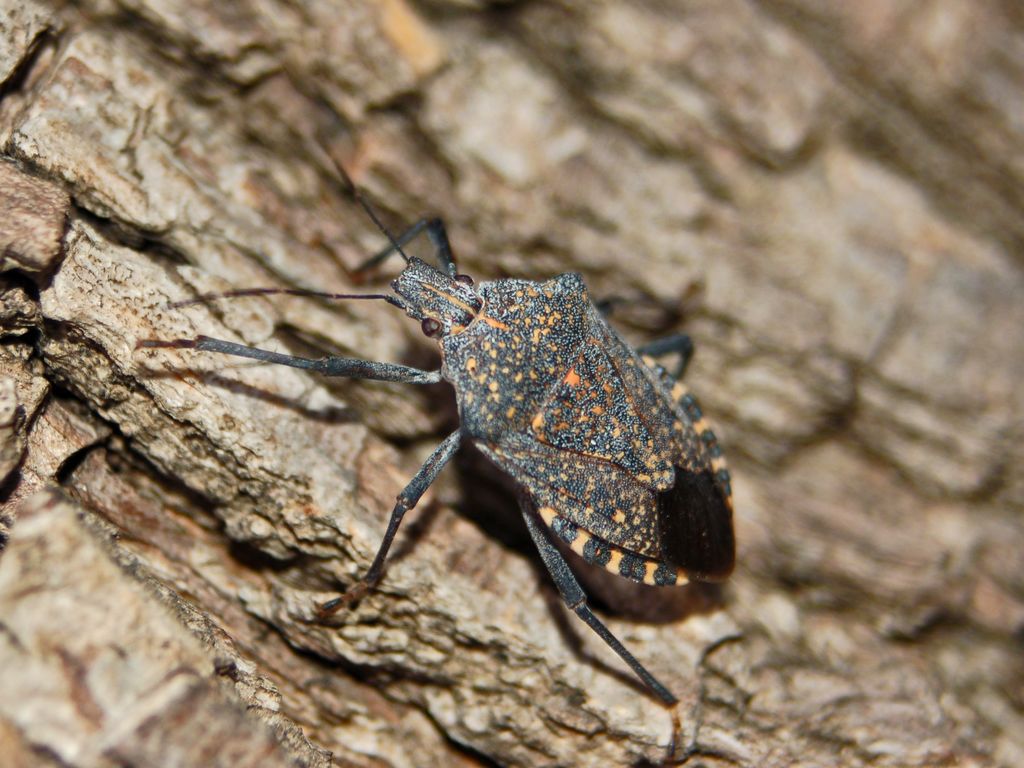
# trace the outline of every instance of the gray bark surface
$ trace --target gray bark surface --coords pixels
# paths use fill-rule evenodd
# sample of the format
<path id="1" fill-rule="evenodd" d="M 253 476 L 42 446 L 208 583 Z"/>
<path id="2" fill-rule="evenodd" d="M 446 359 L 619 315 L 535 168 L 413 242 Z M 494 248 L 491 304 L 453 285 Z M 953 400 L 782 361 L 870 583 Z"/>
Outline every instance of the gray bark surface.
<path id="1" fill-rule="evenodd" d="M 1024 16 L 1012 0 L 939 0 L 923 3 L 762 0 L 497 2 L 428 0 L 199 3 L 194 0 L 94 0 L 70 4 L 0 0 L 0 677 L 0 752 L 12 765 L 611 766 L 660 763 L 671 732 L 668 712 L 639 689 L 616 657 L 560 604 L 518 519 L 511 485 L 468 450 L 408 517 L 380 589 L 326 626 L 314 610 L 367 569 L 396 494 L 455 421 L 447 388 L 331 381 L 283 368 L 184 350 L 136 350 L 138 340 L 206 335 L 308 356 L 342 354 L 430 367 L 438 359 L 416 324 L 385 304 L 272 298 L 169 307 L 201 293 L 255 285 L 355 291 L 350 270 L 385 241 L 343 191 L 316 142 L 343 161 L 395 230 L 426 213 L 445 218 L 462 270 L 480 279 L 582 272 L 593 295 L 625 298 L 613 320 L 635 343 L 685 329 L 698 346 L 687 380 L 715 425 L 733 470 L 739 567 L 727 586 L 655 593 L 579 568 L 609 626 L 680 698 L 687 766 L 1024 766 L 1024 300 Z"/>

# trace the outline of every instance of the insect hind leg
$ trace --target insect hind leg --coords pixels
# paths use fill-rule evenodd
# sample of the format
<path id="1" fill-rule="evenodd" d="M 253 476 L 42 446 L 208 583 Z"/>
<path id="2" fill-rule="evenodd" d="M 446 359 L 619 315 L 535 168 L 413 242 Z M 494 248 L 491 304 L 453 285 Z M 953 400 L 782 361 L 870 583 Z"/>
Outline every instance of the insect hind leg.
<path id="1" fill-rule="evenodd" d="M 674 334 L 637 347 L 636 352 L 642 356 L 657 358 L 674 353 L 679 356 L 676 366 L 668 375 L 670 379 L 674 381 L 682 378 L 693 356 L 694 350 L 694 345 L 690 336 L 686 334 Z"/>
<path id="2" fill-rule="evenodd" d="M 434 248 L 436 257 L 443 271 L 453 277 L 457 272 L 454 258 L 444 223 L 441 218 L 421 218 L 398 236 L 395 241 L 356 267 L 355 274 L 361 275 L 380 264 L 397 251 L 399 246 L 404 246 L 425 232 Z"/>
<path id="3" fill-rule="evenodd" d="M 651 692 L 668 707 L 675 707 L 678 703 L 677 698 L 651 674 L 596 616 L 587 603 L 587 596 L 556 546 L 548 539 L 528 502 L 521 501 L 522 512 L 532 539 L 565 604 L 583 621 L 613 650 L 617 653 Z"/>

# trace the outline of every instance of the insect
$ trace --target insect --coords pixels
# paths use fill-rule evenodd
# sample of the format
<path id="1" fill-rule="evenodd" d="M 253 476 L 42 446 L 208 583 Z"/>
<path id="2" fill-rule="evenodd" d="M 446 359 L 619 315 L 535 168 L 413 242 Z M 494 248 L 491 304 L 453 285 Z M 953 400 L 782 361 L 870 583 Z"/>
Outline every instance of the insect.
<path id="1" fill-rule="evenodd" d="M 439 219 L 422 219 L 396 238 L 391 234 L 341 166 L 335 164 L 349 191 L 391 243 L 362 267 L 373 266 L 396 253 L 406 261 L 389 294 L 325 294 L 289 289 L 249 289 L 201 297 L 197 301 L 243 295 L 282 293 L 382 300 L 405 311 L 440 348 L 441 368 L 431 372 L 401 365 L 333 356 L 315 359 L 287 355 L 202 336 L 186 339 L 140 341 L 139 347 L 191 348 L 310 370 L 325 375 L 419 384 L 449 381 L 456 393 L 460 426 L 437 447 L 398 496 L 380 547 L 366 575 L 343 595 L 320 606 L 321 615 L 333 613 L 366 593 L 381 579 L 387 554 L 406 512 L 414 506 L 464 441 L 470 441 L 519 484 L 522 514 L 531 537 L 565 604 L 614 650 L 658 699 L 672 707 L 678 699 L 635 658 L 589 608 L 586 594 L 554 541 L 558 539 L 586 560 L 633 581 L 660 586 L 682 585 L 691 579 L 712 580 L 727 578 L 735 563 L 730 478 L 717 441 L 692 394 L 679 382 L 694 348 L 688 336 L 676 335 L 633 350 L 609 325 L 577 273 L 567 273 L 542 282 L 505 278 L 476 285 L 471 277 L 458 272 L 444 225 Z M 425 232 L 436 252 L 438 268 L 406 254 L 402 247 Z M 654 359 L 672 352 L 681 359 L 672 375 Z"/>

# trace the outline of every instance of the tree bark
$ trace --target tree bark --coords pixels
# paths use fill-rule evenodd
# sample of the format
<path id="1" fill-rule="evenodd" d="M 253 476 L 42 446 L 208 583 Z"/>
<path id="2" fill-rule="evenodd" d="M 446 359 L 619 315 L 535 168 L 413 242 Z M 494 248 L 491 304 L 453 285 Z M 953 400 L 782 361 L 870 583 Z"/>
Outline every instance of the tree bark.
<path id="1" fill-rule="evenodd" d="M 261 297 L 175 306 L 201 294 L 255 285 L 361 292 L 352 269 L 386 242 L 339 182 L 324 152 L 342 161 L 394 231 L 429 213 L 444 217 L 462 270 L 480 280 L 582 272 L 594 297 L 617 297 L 612 321 L 635 343 L 686 330 L 698 345 L 687 379 L 717 429 L 733 472 L 740 560 L 724 588 L 636 589 L 573 560 L 611 629 L 680 699 L 682 765 L 1024 765 L 1023 388 L 1024 16 L 1012 2 L 853 3 L 789 0 L 482 2 L 471 0 L 201 3 L 185 0 L 0 3 L 0 490 L 0 669 L 0 751 L 16 765 L 605 766 L 661 763 L 671 734 L 669 713 L 638 686 L 616 656 L 560 605 L 516 511 L 513 484 L 467 449 L 406 521 L 380 589 L 325 624 L 315 610 L 366 571 L 397 493 L 457 420 L 450 389 L 335 380 L 190 350 L 136 349 L 138 341 L 206 335 L 300 355 L 338 354 L 436 367 L 436 349 L 415 324 L 384 303 Z M 399 266 L 381 266 L 381 289 Z"/>

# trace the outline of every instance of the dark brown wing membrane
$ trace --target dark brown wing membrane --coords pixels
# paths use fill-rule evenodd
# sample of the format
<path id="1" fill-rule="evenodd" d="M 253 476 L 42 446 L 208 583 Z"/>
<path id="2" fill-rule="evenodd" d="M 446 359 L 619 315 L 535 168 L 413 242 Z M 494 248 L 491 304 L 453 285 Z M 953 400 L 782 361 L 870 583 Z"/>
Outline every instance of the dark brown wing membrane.
<path id="1" fill-rule="evenodd" d="M 656 503 L 659 546 L 663 560 L 684 569 L 692 578 L 704 580 L 726 578 L 733 570 L 735 558 L 735 546 L 731 508 L 709 468 L 696 473 L 677 467 L 675 486 L 658 494 Z"/>

